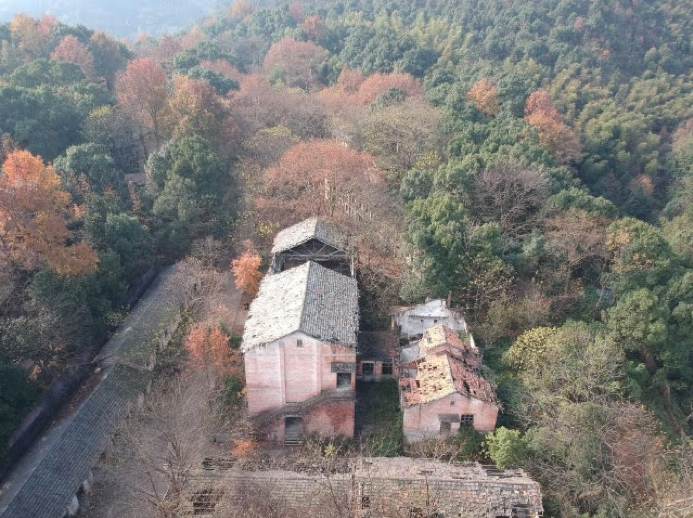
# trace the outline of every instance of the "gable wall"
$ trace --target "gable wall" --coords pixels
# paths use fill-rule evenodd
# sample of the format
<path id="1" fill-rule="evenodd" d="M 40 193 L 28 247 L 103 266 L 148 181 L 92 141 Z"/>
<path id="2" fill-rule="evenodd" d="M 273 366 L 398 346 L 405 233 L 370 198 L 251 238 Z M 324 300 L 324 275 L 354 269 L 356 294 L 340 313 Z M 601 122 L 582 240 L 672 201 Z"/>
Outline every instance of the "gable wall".
<path id="1" fill-rule="evenodd" d="M 440 431 L 440 425 L 439 414 L 474 414 L 474 430 L 486 432 L 494 430 L 498 413 L 497 405 L 484 402 L 474 398 L 469 398 L 457 393 L 450 395 L 428 403 L 403 407 L 403 427 L 406 442 L 414 442 L 430 438 L 438 438 Z M 456 432 L 459 427 L 459 423 L 452 423 L 452 433 Z"/>
<path id="2" fill-rule="evenodd" d="M 288 402 L 300 402 L 318 394 L 323 391 L 336 388 L 337 374 L 332 371 L 332 362 L 356 364 L 356 350 L 347 347 L 325 343 L 308 336 L 303 333 L 297 332 L 265 346 L 256 347 L 245 353 L 245 366 L 248 406 L 250 414 L 254 414 L 282 406 Z M 303 347 L 297 347 L 297 339 L 303 340 Z M 355 388 L 355 378 L 353 374 L 351 387 Z"/>

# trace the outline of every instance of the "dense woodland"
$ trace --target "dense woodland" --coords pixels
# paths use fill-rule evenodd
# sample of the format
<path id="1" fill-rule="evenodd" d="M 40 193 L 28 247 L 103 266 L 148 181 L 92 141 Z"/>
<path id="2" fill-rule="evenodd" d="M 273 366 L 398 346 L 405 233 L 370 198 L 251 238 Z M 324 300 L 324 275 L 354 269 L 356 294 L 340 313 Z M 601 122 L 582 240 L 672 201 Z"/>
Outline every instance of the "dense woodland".
<path id="1" fill-rule="evenodd" d="M 3 167 L 0 181 L 0 440 L 4 441 L 52 380 L 81 353 L 115 328 L 127 309 L 128 292 L 150 268 L 191 254 L 208 257 L 217 250 L 257 249 L 267 260 L 267 246 L 277 229 L 313 214 L 332 219 L 347 228 L 359 253 L 364 328 L 381 325 L 390 303 L 449 295 L 472 322 L 503 405 L 502 426 L 486 440 L 485 455 L 502 467 L 523 467 L 542 483 L 548 517 L 688 516 L 693 485 L 693 139 L 693 1 L 544 0 L 308 1 L 281 4 L 240 0 L 183 33 L 154 39 L 145 35 L 126 45 L 100 32 L 19 14 L 0 28 L 0 123 Z"/>

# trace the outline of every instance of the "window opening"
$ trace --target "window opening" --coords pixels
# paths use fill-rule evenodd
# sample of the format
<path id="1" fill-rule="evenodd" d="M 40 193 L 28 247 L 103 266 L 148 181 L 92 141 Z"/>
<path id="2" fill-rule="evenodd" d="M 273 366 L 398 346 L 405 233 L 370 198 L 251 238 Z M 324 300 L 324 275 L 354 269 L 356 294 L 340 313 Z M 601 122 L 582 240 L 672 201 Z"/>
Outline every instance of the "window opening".
<path id="1" fill-rule="evenodd" d="M 303 340 L 301 339 L 297 339 L 296 344 L 297 347 L 303 347 Z"/>
<path id="2" fill-rule="evenodd" d="M 469 426 L 473 425 L 474 419 L 474 415 L 472 414 L 462 414 L 460 420 L 461 426 Z"/>
<path id="3" fill-rule="evenodd" d="M 374 373 L 374 363 L 372 362 L 363 362 L 362 367 L 362 369 L 363 375 L 367 375 L 367 376 L 375 374 Z"/>
<path id="4" fill-rule="evenodd" d="M 351 387 L 351 374 L 349 373 L 337 373 L 337 388 L 344 388 Z"/>
<path id="5" fill-rule="evenodd" d="M 382 374 L 385 375 L 392 375 L 393 373 L 393 363 L 390 361 L 386 361 L 388 362 L 383 362 L 382 367 Z"/>

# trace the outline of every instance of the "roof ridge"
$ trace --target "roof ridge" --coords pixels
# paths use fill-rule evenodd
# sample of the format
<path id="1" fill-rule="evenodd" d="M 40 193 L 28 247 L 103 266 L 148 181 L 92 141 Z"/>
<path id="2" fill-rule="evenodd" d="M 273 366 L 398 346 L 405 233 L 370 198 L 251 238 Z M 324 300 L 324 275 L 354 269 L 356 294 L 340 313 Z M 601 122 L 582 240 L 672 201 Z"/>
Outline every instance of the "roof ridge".
<path id="1" fill-rule="evenodd" d="M 300 313 L 299 325 L 298 330 L 304 332 L 301 330 L 305 329 L 305 321 L 304 323 L 307 298 L 309 293 L 309 282 L 312 269 L 314 265 L 318 267 L 317 263 L 313 262 L 312 260 L 308 260 L 306 264 L 309 266 L 306 269 L 306 274 L 305 289 L 303 294 L 301 306 Z"/>

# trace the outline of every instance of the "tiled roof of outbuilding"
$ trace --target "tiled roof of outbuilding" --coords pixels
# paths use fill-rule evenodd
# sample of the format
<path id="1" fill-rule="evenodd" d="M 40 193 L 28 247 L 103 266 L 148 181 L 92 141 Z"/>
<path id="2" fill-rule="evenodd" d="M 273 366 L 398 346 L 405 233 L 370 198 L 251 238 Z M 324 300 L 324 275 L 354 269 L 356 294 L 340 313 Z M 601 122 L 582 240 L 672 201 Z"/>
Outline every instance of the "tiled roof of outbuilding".
<path id="1" fill-rule="evenodd" d="M 339 250 L 345 249 L 347 245 L 346 238 L 340 230 L 335 226 L 316 217 L 312 217 L 282 230 L 275 237 L 272 250 L 272 253 L 277 253 L 285 251 L 307 242 L 312 239 L 316 239 Z"/>
<path id="2" fill-rule="evenodd" d="M 298 331 L 323 341 L 342 344 L 351 347 L 356 347 L 359 317 L 357 281 L 310 261 L 302 265 L 274 275 L 268 275 L 262 280 L 258 294 L 250 307 L 245 326 L 242 350 L 245 352 L 257 346 L 266 344 Z"/>

